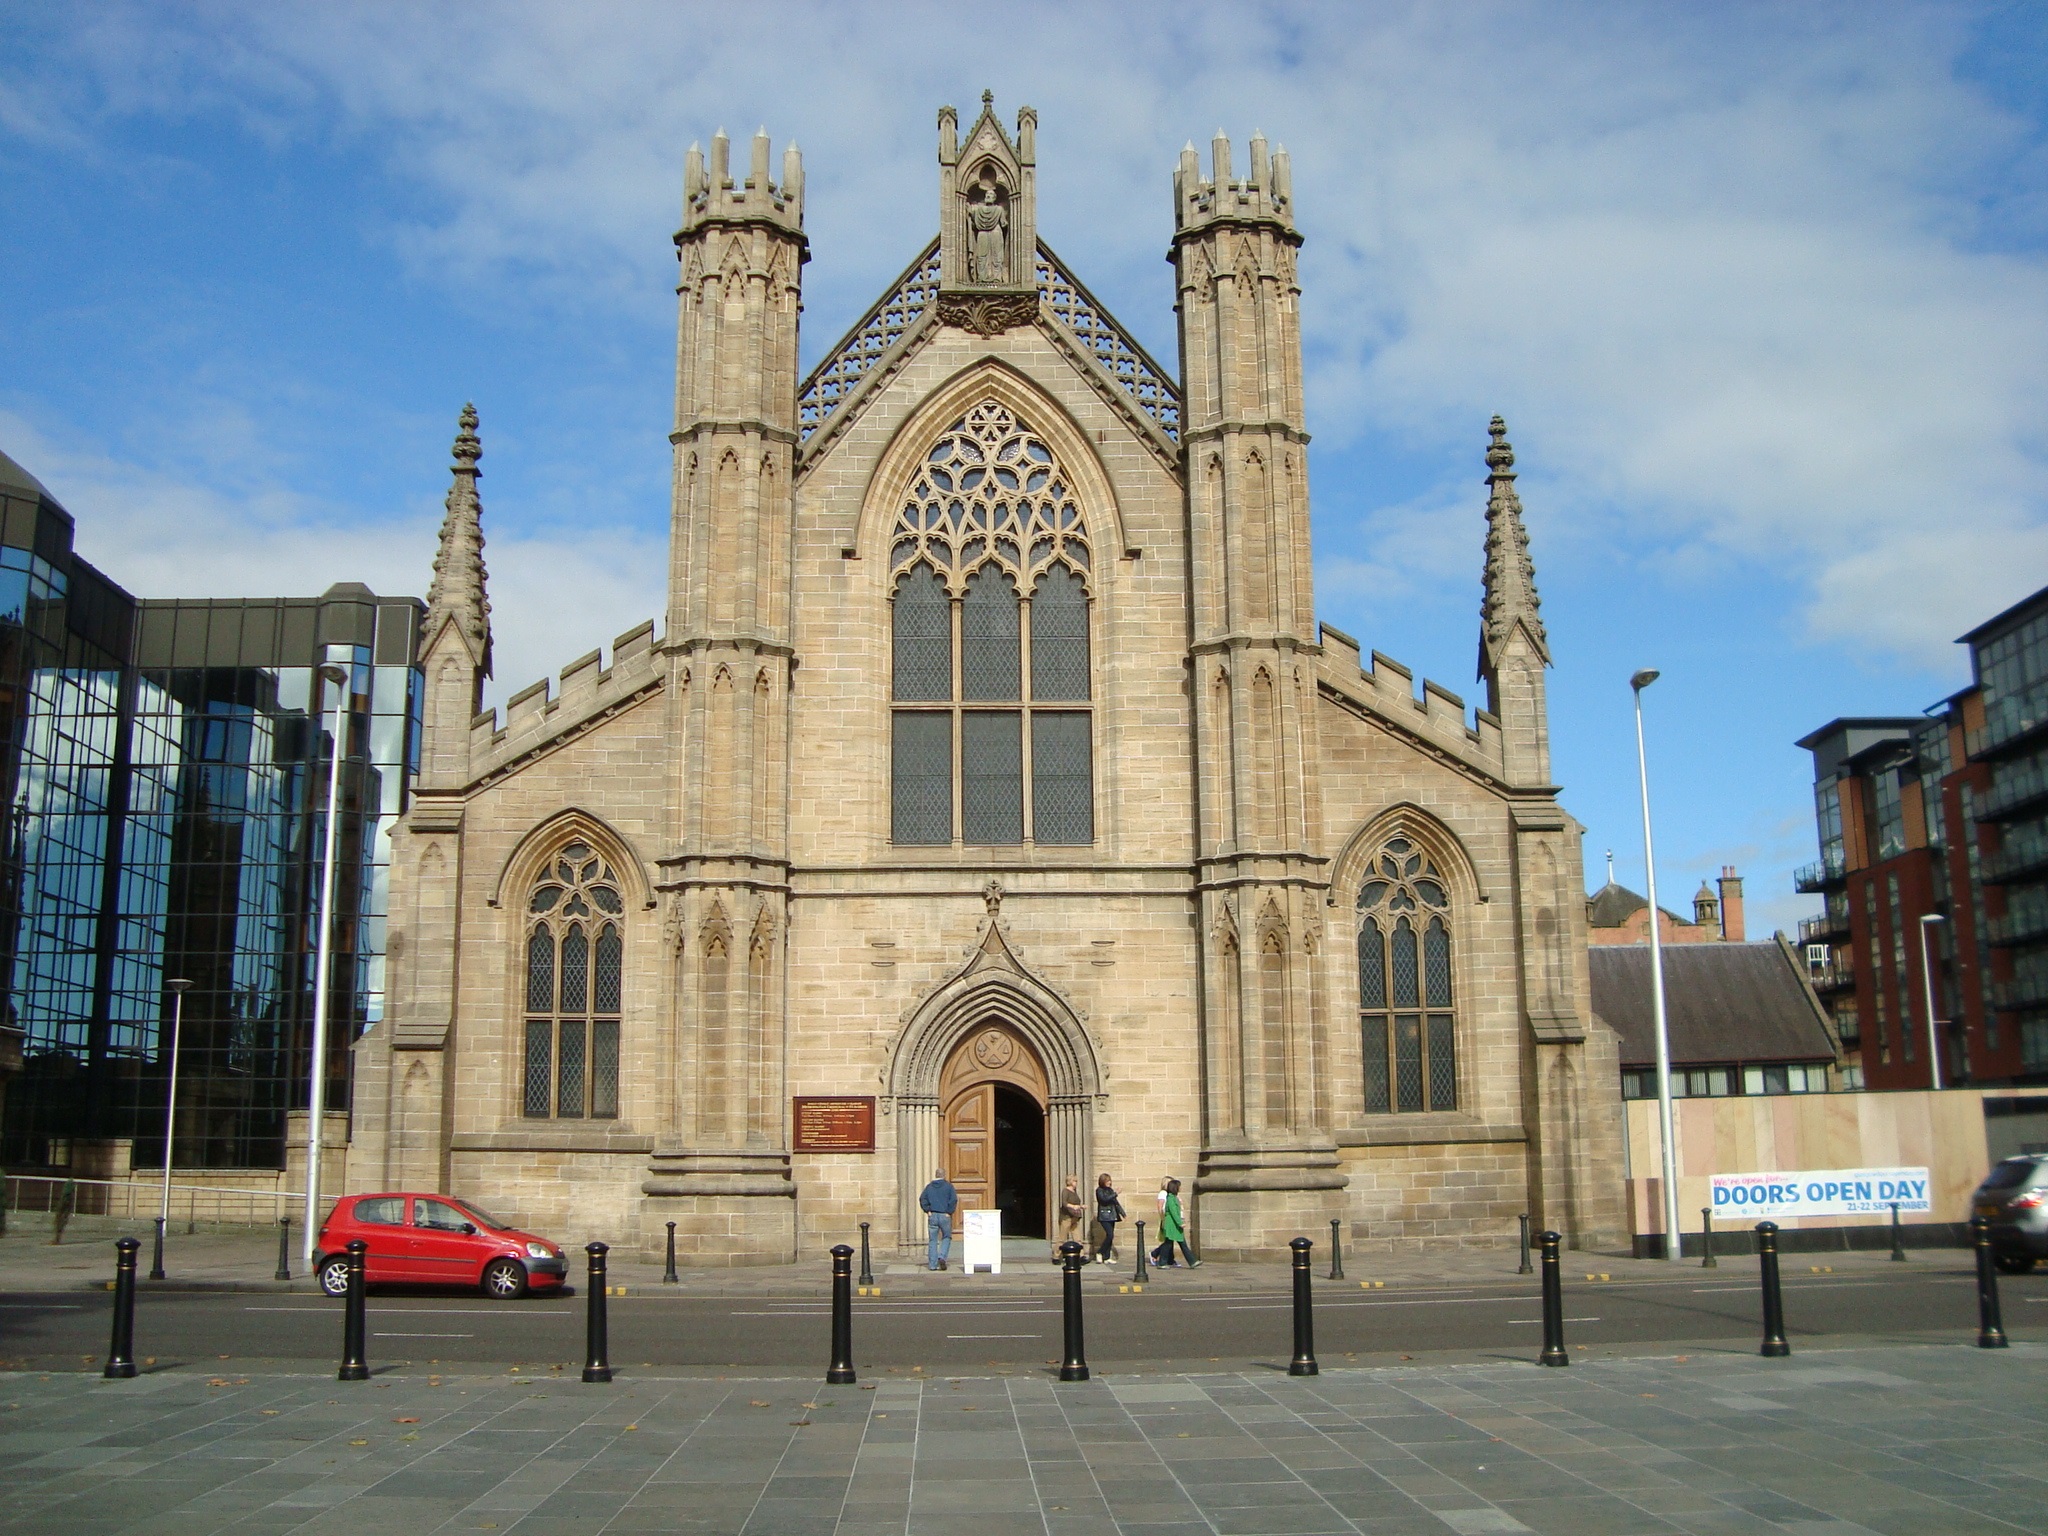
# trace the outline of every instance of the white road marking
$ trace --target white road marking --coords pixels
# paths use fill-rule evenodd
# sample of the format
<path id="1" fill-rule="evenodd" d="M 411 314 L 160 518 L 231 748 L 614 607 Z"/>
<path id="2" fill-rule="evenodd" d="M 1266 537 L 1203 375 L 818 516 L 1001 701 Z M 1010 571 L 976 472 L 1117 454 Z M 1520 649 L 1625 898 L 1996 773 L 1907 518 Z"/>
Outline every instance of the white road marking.
<path id="1" fill-rule="evenodd" d="M 1568 1323 L 1593 1322 L 1602 1321 L 1601 1317 L 1567 1317 L 1560 1321 Z M 1509 1325 L 1539 1325 L 1543 1319 L 1513 1319 L 1508 1321 Z"/>
<path id="2" fill-rule="evenodd" d="M 473 1338 L 474 1334 L 460 1333 L 387 1332 L 379 1331 L 372 1336 L 380 1338 L 417 1338 L 462 1339 Z"/>
<path id="3" fill-rule="evenodd" d="M 483 1309 L 374 1307 L 369 1310 L 375 1315 L 407 1315 L 440 1316 L 472 1315 L 505 1318 L 522 1318 L 532 1316 L 574 1316 L 574 1308 L 543 1309 L 520 1307 Z M 242 1310 L 254 1312 L 333 1314 L 335 1308 L 319 1306 L 245 1306 Z"/>
<path id="4" fill-rule="evenodd" d="M 948 1340 L 984 1340 L 1007 1339 L 1035 1339 L 1045 1336 L 1041 1333 L 1003 1333 L 999 1334 L 947 1334 Z"/>
<path id="5" fill-rule="evenodd" d="M 1316 1310 L 1353 1309 L 1371 1307 L 1395 1307 L 1441 1305 L 1505 1304 L 1525 1305 L 1529 1302 L 1527 1296 L 1509 1296 L 1403 1300 L 1320 1302 L 1316 1304 Z M 1231 1304 L 1227 1310 L 1287 1310 L 1292 1303 Z"/>
<path id="6" fill-rule="evenodd" d="M 81 1306 L 76 1304 L 10 1304 L 0 1303 L 0 1310 L 82 1310 Z"/>

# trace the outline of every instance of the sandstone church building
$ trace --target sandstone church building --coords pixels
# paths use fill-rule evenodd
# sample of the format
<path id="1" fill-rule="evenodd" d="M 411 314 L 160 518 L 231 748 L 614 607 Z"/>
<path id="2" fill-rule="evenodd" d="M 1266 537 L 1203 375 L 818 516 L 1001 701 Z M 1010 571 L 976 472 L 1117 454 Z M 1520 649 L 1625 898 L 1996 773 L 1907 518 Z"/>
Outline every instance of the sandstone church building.
<path id="1" fill-rule="evenodd" d="M 1358 1244 L 1502 1243 L 1523 1211 L 1584 1247 L 1623 1236 L 1617 1042 L 1590 1011 L 1579 831 L 1550 781 L 1546 643 L 1504 425 L 1491 424 L 1478 711 L 1314 619 L 1295 211 L 1286 152 L 1183 151 L 1173 182 L 1177 375 L 1147 356 L 1038 235 L 1034 111 L 1005 128 L 987 98 L 963 136 L 951 107 L 938 118 L 938 236 L 807 377 L 798 373 L 804 172 L 792 145 L 774 178 L 765 135 L 734 168 L 722 133 L 684 168 L 668 612 L 509 699 L 503 720 L 477 710 L 491 659 L 474 413 L 464 411 L 420 654 L 427 692 L 417 792 L 393 853 L 390 1019 L 355 1047 L 351 1186 L 452 1190 L 557 1235 L 655 1251 L 672 1220 L 685 1259 L 725 1265 L 813 1257 L 869 1219 L 880 1246 L 922 1244 L 917 1191 L 943 1165 L 971 1206 L 1001 1206 L 1008 1234 L 1043 1234 L 1062 1179 L 1113 1173 L 1135 1218 L 1165 1175 L 1182 1176 L 1200 1248 L 1267 1252 L 1340 1216 Z"/>

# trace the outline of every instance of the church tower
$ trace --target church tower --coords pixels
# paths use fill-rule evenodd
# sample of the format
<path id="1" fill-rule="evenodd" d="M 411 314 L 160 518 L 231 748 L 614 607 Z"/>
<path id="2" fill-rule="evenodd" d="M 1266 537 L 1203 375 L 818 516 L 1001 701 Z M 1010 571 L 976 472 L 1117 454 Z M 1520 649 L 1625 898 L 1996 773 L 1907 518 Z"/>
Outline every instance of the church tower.
<path id="1" fill-rule="evenodd" d="M 793 1186 L 783 1125 L 785 941 L 788 897 L 787 720 L 792 663 L 790 589 L 800 273 L 808 254 L 802 222 L 802 162 L 794 143 L 783 152 L 779 185 L 770 176 L 770 143 L 764 129 L 754 137 L 745 177 L 735 179 L 724 132 L 713 138 L 708 164 L 694 145 L 686 158 L 683 221 L 675 238 L 680 262 L 670 582 L 667 634 L 674 840 L 660 872 L 676 1049 L 671 1107 L 643 1187 L 659 1220 L 664 1197 L 678 1196 L 679 1241 L 732 1257 L 782 1258 L 794 1252 Z"/>
<path id="2" fill-rule="evenodd" d="M 1322 1219 L 1344 1183 L 1330 1131 L 1330 1046 L 1321 957 L 1327 861 L 1321 854 L 1316 667 L 1296 250 L 1288 157 L 1253 136 L 1247 175 L 1234 176 L 1230 141 L 1218 132 L 1207 179 L 1192 144 L 1183 152 L 1175 181 L 1177 286 L 1192 584 L 1192 653 L 1199 813 L 1198 882 L 1203 959 L 1202 1017 L 1208 1096 L 1199 1186 L 1208 1242 L 1221 1247 L 1255 1249 Z"/>

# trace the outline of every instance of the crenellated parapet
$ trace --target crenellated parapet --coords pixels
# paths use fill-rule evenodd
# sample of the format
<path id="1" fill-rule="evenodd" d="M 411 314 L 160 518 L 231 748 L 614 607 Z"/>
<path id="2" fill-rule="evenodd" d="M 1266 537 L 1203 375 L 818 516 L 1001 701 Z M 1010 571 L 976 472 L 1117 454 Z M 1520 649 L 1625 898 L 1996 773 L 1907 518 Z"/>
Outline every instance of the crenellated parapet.
<path id="1" fill-rule="evenodd" d="M 682 226 L 676 239 L 679 245 L 706 224 L 766 222 L 801 238 L 803 222 L 803 176 L 801 152 L 793 141 L 784 148 L 781 183 L 770 181 L 771 144 L 764 127 L 752 140 L 748 175 L 737 182 L 731 173 L 729 140 L 722 129 L 713 136 L 708 164 L 699 146 L 692 144 L 686 154 Z"/>
<path id="2" fill-rule="evenodd" d="M 1505 770 L 1500 721 L 1483 707 L 1468 715 L 1466 702 L 1460 695 L 1424 677 L 1419 695 L 1412 670 L 1375 650 L 1364 656 L 1358 641 L 1326 624 L 1319 627 L 1323 653 L 1317 680 L 1324 697 L 1353 712 L 1368 715 L 1404 735 L 1424 743 L 1477 774 L 1497 782 L 1503 779 Z"/>
<path id="3" fill-rule="evenodd" d="M 609 667 L 603 664 L 603 650 L 593 650 L 563 667 L 556 687 L 545 678 L 519 691 L 507 701 L 502 725 L 497 710 L 482 711 L 470 722 L 470 759 L 472 783 L 483 785 L 537 754 L 554 747 L 623 711 L 665 683 L 668 668 L 657 644 L 654 621 L 648 620 L 614 639 Z"/>

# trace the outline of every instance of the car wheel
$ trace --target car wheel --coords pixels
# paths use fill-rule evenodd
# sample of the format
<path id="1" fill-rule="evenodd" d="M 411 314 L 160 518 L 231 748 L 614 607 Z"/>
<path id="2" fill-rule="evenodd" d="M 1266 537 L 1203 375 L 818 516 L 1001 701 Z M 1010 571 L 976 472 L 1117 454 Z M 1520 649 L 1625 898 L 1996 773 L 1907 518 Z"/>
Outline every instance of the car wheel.
<path id="1" fill-rule="evenodd" d="M 487 1265 L 482 1273 L 481 1286 L 486 1295 L 499 1300 L 514 1300 L 526 1294 L 528 1287 L 527 1273 L 523 1265 L 514 1259 L 501 1258 Z"/>
<path id="2" fill-rule="evenodd" d="M 2014 1275 L 2027 1274 L 2034 1269 L 2037 1261 L 2034 1257 L 2012 1254 L 1996 1254 L 1993 1261 L 2000 1272 Z"/>
<path id="3" fill-rule="evenodd" d="M 348 1258 L 344 1256 L 337 1256 L 321 1261 L 317 1271 L 318 1284 L 325 1294 L 335 1297 L 346 1296 L 350 1266 Z"/>

